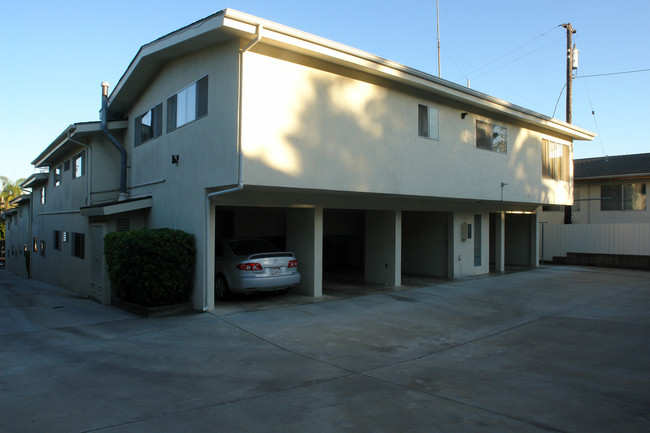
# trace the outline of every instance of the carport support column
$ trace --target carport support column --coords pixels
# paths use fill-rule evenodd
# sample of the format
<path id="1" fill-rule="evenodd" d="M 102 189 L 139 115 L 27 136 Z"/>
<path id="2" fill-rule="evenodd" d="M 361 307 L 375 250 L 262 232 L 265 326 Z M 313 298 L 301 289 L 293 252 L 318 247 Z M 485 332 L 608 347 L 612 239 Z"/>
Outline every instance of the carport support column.
<path id="1" fill-rule="evenodd" d="M 323 222 L 323 207 L 311 208 L 289 209 L 287 213 L 287 249 L 295 253 L 299 263 L 299 270 L 301 274 L 301 285 L 295 290 L 313 297 L 322 297 L 322 292 Z"/>
<path id="2" fill-rule="evenodd" d="M 495 215 L 495 232 L 494 236 L 495 248 L 495 272 L 505 272 L 505 212 L 497 212 Z"/>
<path id="3" fill-rule="evenodd" d="M 530 243 L 531 247 L 531 252 L 530 254 L 531 260 L 530 267 L 539 267 L 539 235 L 538 230 L 539 226 L 538 219 L 538 215 L 539 214 L 535 213 L 531 215 L 530 221 L 531 227 L 530 231 L 531 239 Z"/>
<path id="4" fill-rule="evenodd" d="M 401 286 L 402 226 L 402 216 L 401 211 L 366 211 L 365 248 L 365 281 L 378 283 L 393 286 Z"/>

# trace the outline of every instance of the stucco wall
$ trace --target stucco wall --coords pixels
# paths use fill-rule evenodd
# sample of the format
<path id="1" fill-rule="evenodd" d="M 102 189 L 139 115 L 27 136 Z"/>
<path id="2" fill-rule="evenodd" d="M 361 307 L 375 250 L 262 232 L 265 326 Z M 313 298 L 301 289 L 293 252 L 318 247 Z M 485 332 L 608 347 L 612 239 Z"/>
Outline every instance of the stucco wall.
<path id="1" fill-rule="evenodd" d="M 243 109 L 243 146 L 245 154 L 245 179 L 251 184 L 364 192 L 370 192 L 490 200 L 501 200 L 501 182 L 507 183 L 503 200 L 527 203 L 569 203 L 571 198 L 570 183 L 541 180 L 541 140 L 544 135 L 500 120 L 493 120 L 470 112 L 463 120 L 460 113 L 468 110 L 451 107 L 448 102 L 424 96 L 418 97 L 383 82 L 362 81 L 343 75 L 346 71 L 341 68 L 332 72 L 256 53 L 247 53 L 245 59 Z M 476 120 L 483 120 L 507 127 L 508 151 L 505 155 L 476 147 Z M 440 140 L 418 137 L 418 103 L 439 108 Z"/>
<path id="2" fill-rule="evenodd" d="M 220 45 L 174 60 L 165 66 L 130 110 L 129 125 L 124 141 L 129 154 L 130 167 L 128 183 L 131 195 L 151 194 L 154 198 L 154 204 L 148 216 L 148 228 L 168 227 L 182 230 L 195 235 L 197 251 L 197 267 L 194 298 L 196 309 L 203 298 L 206 213 L 205 195 L 208 188 L 216 188 L 237 183 L 237 141 L 238 43 Z M 208 114 L 168 133 L 166 124 L 167 99 L 206 75 L 208 76 Z M 162 135 L 138 146 L 134 146 L 134 123 L 136 118 L 161 102 L 163 103 L 163 122 Z M 179 164 L 171 164 L 172 155 L 179 155 Z"/>
<path id="3" fill-rule="evenodd" d="M 479 214 L 458 212 L 453 214 L 453 255 L 454 277 L 467 276 L 484 274 L 489 272 L 489 214 L 485 213 Z M 475 239 L 478 235 L 478 231 L 474 223 L 475 215 L 480 215 L 481 219 L 481 265 L 475 265 L 474 258 Z M 472 237 L 464 240 L 462 236 L 463 223 L 472 225 Z"/>

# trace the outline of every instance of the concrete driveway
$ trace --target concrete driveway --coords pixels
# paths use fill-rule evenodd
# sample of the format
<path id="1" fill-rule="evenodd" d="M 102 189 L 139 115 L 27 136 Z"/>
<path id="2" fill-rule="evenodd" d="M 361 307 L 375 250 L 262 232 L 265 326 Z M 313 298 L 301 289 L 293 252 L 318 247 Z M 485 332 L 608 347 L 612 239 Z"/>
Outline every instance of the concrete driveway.
<path id="1" fill-rule="evenodd" d="M 650 432 L 650 272 L 572 267 L 547 267 L 531 271 L 461 280 L 429 286 L 327 301 L 239 311 L 228 308 L 148 320 L 77 297 L 54 286 L 16 277 L 0 269 L 0 432 L 422 432 Z"/>

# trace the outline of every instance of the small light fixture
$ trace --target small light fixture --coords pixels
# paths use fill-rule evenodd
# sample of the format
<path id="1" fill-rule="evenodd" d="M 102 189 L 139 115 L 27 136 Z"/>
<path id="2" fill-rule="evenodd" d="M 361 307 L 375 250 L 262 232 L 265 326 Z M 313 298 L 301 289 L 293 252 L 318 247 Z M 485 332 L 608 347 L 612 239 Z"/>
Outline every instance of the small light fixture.
<path id="1" fill-rule="evenodd" d="M 465 118 L 468 114 L 468 112 L 462 112 L 461 115 L 461 119 L 465 119 Z"/>
<path id="2" fill-rule="evenodd" d="M 179 163 L 179 156 L 177 153 L 176 155 L 172 155 L 172 161 L 171 159 L 172 164 L 174 164 L 178 165 Z"/>

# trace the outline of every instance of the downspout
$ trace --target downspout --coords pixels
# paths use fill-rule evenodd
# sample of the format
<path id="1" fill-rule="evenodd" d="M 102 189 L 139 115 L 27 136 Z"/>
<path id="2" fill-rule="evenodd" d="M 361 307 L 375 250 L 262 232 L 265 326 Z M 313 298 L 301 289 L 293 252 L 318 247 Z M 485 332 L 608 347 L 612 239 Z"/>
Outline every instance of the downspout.
<path id="1" fill-rule="evenodd" d="M 127 154 L 126 150 L 118 140 L 108 131 L 107 122 L 108 89 L 109 85 L 106 81 L 101 83 L 102 89 L 102 105 L 100 119 L 101 117 L 101 128 L 105 135 L 119 151 L 121 155 L 120 187 L 120 194 L 119 199 L 120 201 L 125 200 L 128 196 L 126 187 L 127 163 Z"/>
<path id="2" fill-rule="evenodd" d="M 206 237 L 204 243 L 205 247 L 204 252 L 204 304 L 202 310 L 204 312 L 209 310 L 208 264 L 209 248 L 210 242 L 208 242 L 210 215 L 210 203 L 212 198 L 217 196 L 240 191 L 244 188 L 243 169 L 244 161 L 242 149 L 242 116 L 243 110 L 242 106 L 243 86 L 243 63 L 244 53 L 246 53 L 261 41 L 263 28 L 262 24 L 257 24 L 256 29 L 256 37 L 243 48 L 239 50 L 238 90 L 237 111 L 237 126 L 236 145 L 238 157 L 238 181 L 235 187 L 206 194 L 205 209 L 205 215 L 204 219 L 205 223 L 204 232 Z"/>

